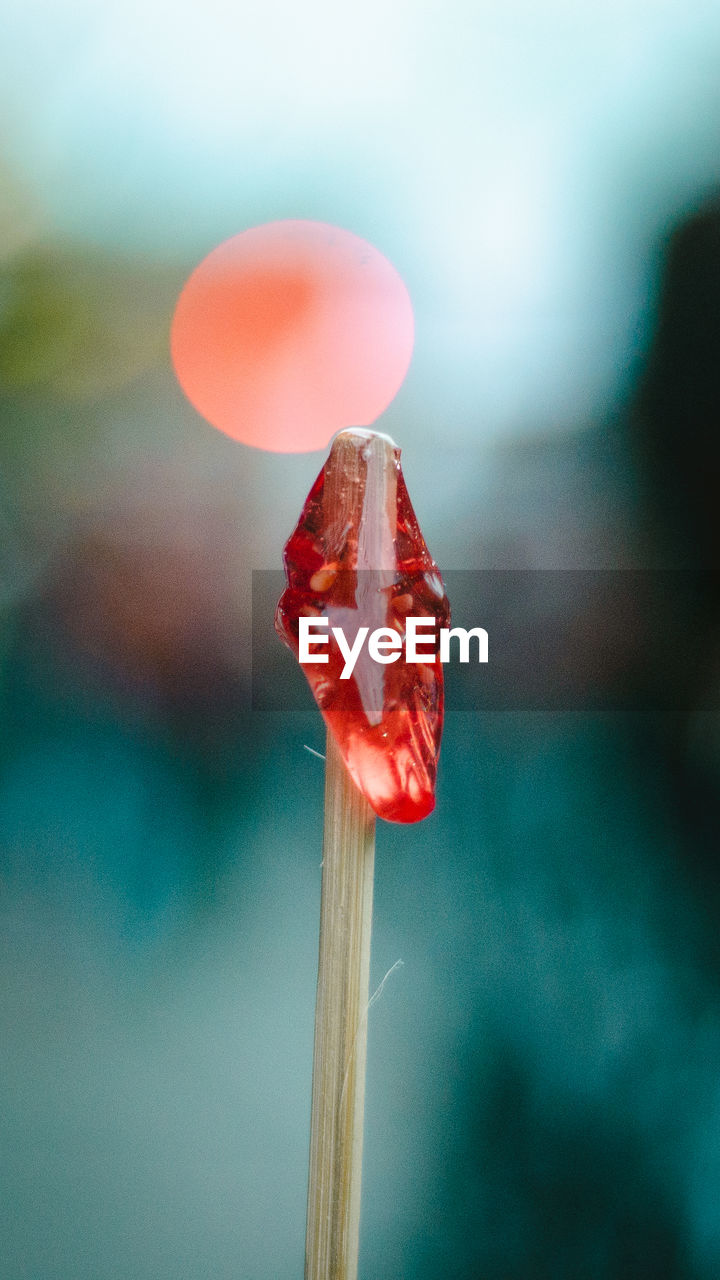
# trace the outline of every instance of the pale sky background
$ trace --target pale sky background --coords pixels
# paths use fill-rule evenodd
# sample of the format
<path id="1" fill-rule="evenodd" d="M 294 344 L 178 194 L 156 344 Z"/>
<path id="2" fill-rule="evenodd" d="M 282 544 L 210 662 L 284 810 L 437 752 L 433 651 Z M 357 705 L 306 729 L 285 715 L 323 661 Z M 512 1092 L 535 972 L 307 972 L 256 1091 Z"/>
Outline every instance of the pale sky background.
<path id="1" fill-rule="evenodd" d="M 618 395 L 640 342 L 658 239 L 672 217 L 720 176 L 720 9 L 714 4 L 626 0 L 622 3 L 417 4 L 371 0 L 360 9 L 334 4 L 243 4 L 35 0 L 6 12 L 0 57 L 0 100 L 6 116 L 4 148 L 48 231 L 83 241 L 191 261 L 243 226 L 284 216 L 310 216 L 344 225 L 376 243 L 400 267 L 415 302 L 418 330 L 415 361 L 405 393 L 408 408 L 423 404 L 427 432 L 441 430 L 458 445 L 466 434 L 561 429 L 587 419 Z"/>

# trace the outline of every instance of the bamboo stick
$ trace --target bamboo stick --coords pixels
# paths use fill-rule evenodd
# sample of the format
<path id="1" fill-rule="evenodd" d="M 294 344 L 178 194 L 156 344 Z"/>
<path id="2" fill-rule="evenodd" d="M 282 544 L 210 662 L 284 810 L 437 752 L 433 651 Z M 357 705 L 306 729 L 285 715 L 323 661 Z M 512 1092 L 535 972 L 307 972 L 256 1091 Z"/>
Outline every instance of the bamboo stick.
<path id="1" fill-rule="evenodd" d="M 305 1280 L 356 1280 L 358 1256 L 364 1104 L 375 835 L 375 817 L 369 805 L 350 779 L 332 735 L 328 732 L 326 776 L 320 940 L 314 1056 Z"/>
<path id="2" fill-rule="evenodd" d="M 357 1280 L 358 1256 L 375 836 L 375 814 L 349 775 L 330 730 L 327 741 L 320 940 L 314 1052 L 305 1280 Z M 395 445 L 386 435 L 360 430 L 343 432 L 335 439 L 325 479 L 324 504 L 327 555 L 340 559 L 349 536 L 355 541 L 358 573 L 357 606 L 364 623 L 385 615 L 384 584 L 393 580 L 396 495 Z M 361 691 L 369 714 L 382 713 L 382 675 L 378 668 Z"/>

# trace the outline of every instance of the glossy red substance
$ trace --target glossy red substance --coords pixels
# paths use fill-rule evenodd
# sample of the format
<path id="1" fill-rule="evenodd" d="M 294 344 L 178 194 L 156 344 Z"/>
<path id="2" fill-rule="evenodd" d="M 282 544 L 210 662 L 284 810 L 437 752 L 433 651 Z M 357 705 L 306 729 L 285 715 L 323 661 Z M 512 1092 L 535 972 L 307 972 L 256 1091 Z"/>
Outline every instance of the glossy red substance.
<path id="1" fill-rule="evenodd" d="M 341 519 L 328 499 L 327 470 L 336 465 L 337 437 L 328 460 L 312 488 L 295 531 L 285 547 L 284 560 L 288 584 L 276 612 L 276 630 L 297 657 L 299 653 L 299 616 L 328 618 L 330 642 L 313 650 L 330 656 L 327 664 L 302 664 L 316 701 L 340 748 L 348 770 L 376 813 L 387 820 L 408 823 L 424 818 L 432 811 L 443 715 L 443 670 L 436 652 L 422 662 L 405 662 L 406 616 L 435 618 L 438 628 L 449 624 L 449 607 L 438 568 L 429 553 L 415 517 L 401 471 L 398 450 L 394 450 L 392 482 L 387 500 L 377 503 L 377 491 L 370 498 L 361 437 L 357 439 L 358 461 L 343 482 Z M 382 666 L 372 658 L 365 643 L 349 679 L 340 679 L 346 661 L 330 628 L 340 627 L 351 646 L 361 626 L 390 629 L 404 640 L 398 661 Z M 333 493 L 337 492 L 338 476 L 333 477 Z"/>

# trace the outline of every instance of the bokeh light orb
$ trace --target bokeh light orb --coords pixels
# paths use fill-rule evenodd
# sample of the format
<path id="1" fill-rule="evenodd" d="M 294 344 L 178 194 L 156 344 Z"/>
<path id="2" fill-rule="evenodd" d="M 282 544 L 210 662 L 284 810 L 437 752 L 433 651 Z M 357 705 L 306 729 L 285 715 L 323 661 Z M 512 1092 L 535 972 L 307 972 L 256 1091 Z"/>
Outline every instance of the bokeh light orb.
<path id="1" fill-rule="evenodd" d="M 209 422 L 239 442 L 274 452 L 296 452 L 323 449 L 338 429 L 372 425 L 394 397 L 405 377 L 411 358 L 414 334 L 412 305 L 406 288 L 395 268 L 377 249 L 353 233 L 324 223 L 302 220 L 283 220 L 254 227 L 223 242 L 198 265 L 181 291 L 172 323 L 171 353 L 178 380 L 191 403 Z"/>

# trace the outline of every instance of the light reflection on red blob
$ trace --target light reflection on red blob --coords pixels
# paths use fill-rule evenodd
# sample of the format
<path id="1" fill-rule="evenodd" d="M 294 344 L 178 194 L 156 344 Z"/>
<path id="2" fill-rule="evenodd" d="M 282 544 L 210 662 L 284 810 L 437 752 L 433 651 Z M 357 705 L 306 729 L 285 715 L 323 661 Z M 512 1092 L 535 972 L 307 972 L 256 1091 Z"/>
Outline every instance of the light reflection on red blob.
<path id="1" fill-rule="evenodd" d="M 324 223 L 290 220 L 264 224 L 230 238 L 210 253 L 190 276 L 179 298 L 172 325 L 171 353 L 178 380 L 194 407 L 215 426 L 238 441 L 273 452 L 301 452 L 324 448 L 338 429 L 372 425 L 394 397 L 405 376 L 411 357 L 414 333 L 412 306 L 404 283 L 391 263 L 368 243 L 349 232 Z"/>

